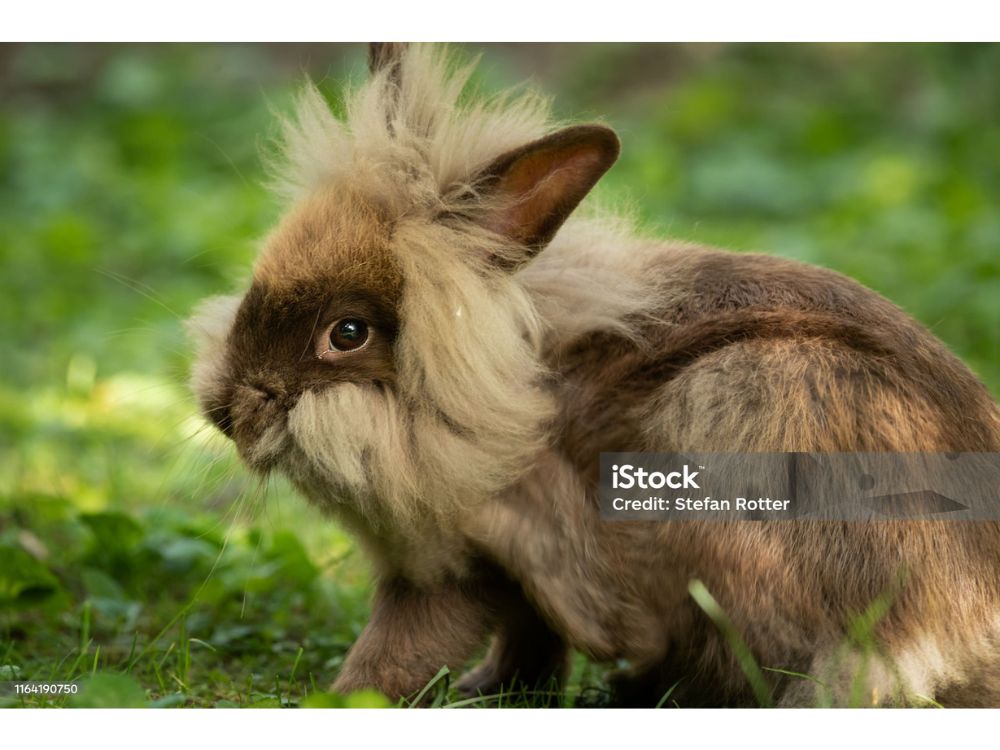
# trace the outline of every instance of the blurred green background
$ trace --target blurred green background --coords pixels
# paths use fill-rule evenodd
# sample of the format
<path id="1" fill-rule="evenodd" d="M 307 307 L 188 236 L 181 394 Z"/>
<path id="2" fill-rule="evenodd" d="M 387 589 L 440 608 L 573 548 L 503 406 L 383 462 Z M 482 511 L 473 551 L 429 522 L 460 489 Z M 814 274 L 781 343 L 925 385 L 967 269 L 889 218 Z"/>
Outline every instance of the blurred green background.
<path id="1" fill-rule="evenodd" d="M 0 310 L 3 362 L 0 374 L 0 679 L 85 680 L 87 687 L 71 705 L 332 705 L 342 699 L 321 694 L 366 618 L 367 568 L 346 537 L 314 514 L 277 478 L 263 488 L 239 468 L 228 445 L 203 427 L 184 385 L 190 357 L 180 323 L 200 297 L 235 290 L 247 275 L 256 244 L 278 215 L 262 184 L 261 152 L 274 134 L 273 111 L 287 111 L 298 83 L 309 73 L 334 102 L 346 77 L 364 73 L 363 45 L 27 45 L 0 45 Z M 635 45 L 485 45 L 478 79 L 488 91 L 529 79 L 554 96 L 558 113 L 568 118 L 602 118 L 620 131 L 623 157 L 598 189 L 603 202 L 633 209 L 647 230 L 739 249 L 775 253 L 839 269 L 891 298 L 945 340 L 997 393 L 1000 388 L 1000 45 Z M 600 672 L 578 659 L 566 701 L 601 689 Z M 65 703 L 35 696 L 27 699 L 0 698 L 0 705 Z"/>

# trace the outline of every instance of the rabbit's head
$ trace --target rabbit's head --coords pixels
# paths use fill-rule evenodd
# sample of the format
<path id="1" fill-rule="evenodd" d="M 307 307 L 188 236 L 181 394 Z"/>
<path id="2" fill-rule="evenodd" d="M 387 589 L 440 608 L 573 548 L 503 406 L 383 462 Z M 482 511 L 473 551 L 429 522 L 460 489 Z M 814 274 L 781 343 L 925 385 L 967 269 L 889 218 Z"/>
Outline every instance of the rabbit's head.
<path id="1" fill-rule="evenodd" d="M 432 47 L 388 45 L 374 48 L 370 81 L 347 96 L 345 119 L 336 119 L 314 87 L 304 91 L 295 118 L 284 123 L 283 162 L 277 182 L 293 206 L 264 244 L 245 295 L 206 301 L 190 323 L 199 345 L 192 383 L 205 415 L 235 442 L 244 461 L 256 470 L 281 470 L 322 506 L 346 503 L 373 524 L 401 522 L 418 515 L 447 515 L 514 482 L 546 439 L 555 405 L 540 351 L 542 324 L 529 294 L 519 282 L 517 270 L 539 252 L 618 155 L 615 133 L 599 125 L 552 129 L 544 101 L 528 93 L 465 106 L 458 103 L 470 70 L 452 71 L 445 55 Z"/>

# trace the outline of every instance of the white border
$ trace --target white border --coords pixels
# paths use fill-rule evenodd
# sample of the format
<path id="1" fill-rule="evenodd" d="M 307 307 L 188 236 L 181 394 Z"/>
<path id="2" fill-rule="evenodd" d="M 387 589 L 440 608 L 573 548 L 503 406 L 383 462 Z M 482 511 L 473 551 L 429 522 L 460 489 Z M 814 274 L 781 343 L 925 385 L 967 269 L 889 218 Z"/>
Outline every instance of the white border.
<path id="1" fill-rule="evenodd" d="M 5 3 L 0 40 L 11 41 L 519 41 L 991 41 L 1000 36 L 1000 4 L 990 0 L 950 0 L 946 3 L 923 0 L 686 0 L 619 0 L 597 3 L 533 0 L 286 0 L 280 2 L 187 0 L 137 2 L 133 0 L 33 0 Z"/>
<path id="2" fill-rule="evenodd" d="M 743 2 L 696 0 L 671 5 L 660 0 L 624 0 L 587 7 L 580 2 L 546 6 L 537 1 L 517 0 L 390 3 L 377 1 L 351 8 L 334 0 L 222 3 L 187 0 L 164 3 L 85 0 L 61 3 L 38 1 L 6 4 L 0 37 L 4 41 L 360 41 L 377 40 L 496 41 L 910 41 L 933 40 L 972 41 L 996 39 L 1000 4 L 960 0 L 940 4 L 844 0 L 834 3 L 747 0 Z M 478 750 L 518 747 L 678 747 L 801 748 L 899 746 L 941 748 L 968 738 L 995 738 L 1000 711 L 846 711 L 842 710 L 754 711 L 644 711 L 532 710 L 402 711 L 136 710 L 66 711 L 9 709 L 0 713 L 4 747 L 168 748 L 175 750 L 183 736 L 200 746 L 281 748 L 292 742 L 351 748 L 473 746 Z"/>
<path id="3" fill-rule="evenodd" d="M 365 750 L 470 747 L 482 750 L 593 748 L 612 750 L 652 747 L 677 748 L 788 748 L 818 750 L 823 748 L 870 747 L 942 748 L 995 738 L 1000 710 L 874 709 L 626 710 L 521 709 L 517 710 L 210 710 L 39 710 L 11 709 L 0 712 L 4 747 L 85 747 L 175 750 L 187 737 L 195 747 L 264 748 L 271 750 L 295 745 Z"/>

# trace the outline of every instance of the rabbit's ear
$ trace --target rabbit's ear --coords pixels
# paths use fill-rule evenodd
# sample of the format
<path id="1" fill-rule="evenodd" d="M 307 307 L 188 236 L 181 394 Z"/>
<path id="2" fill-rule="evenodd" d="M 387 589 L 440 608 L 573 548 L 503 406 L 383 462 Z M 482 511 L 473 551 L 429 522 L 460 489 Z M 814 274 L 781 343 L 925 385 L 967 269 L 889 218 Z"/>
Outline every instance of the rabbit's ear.
<path id="1" fill-rule="evenodd" d="M 482 172 L 476 182 L 498 208 L 487 215 L 486 224 L 489 229 L 515 240 L 527 248 L 524 257 L 505 264 L 516 266 L 530 259 L 549 242 L 573 210 L 617 159 L 620 149 L 620 143 L 614 131 L 604 126 L 584 125 L 566 128 L 501 156 Z"/>

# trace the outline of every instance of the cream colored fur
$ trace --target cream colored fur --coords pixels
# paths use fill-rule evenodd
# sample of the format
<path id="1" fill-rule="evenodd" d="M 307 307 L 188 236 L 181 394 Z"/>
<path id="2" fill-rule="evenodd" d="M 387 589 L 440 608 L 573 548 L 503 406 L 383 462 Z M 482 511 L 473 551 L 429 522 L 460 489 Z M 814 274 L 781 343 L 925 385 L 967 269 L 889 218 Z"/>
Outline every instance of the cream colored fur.
<path id="1" fill-rule="evenodd" d="M 294 117 L 282 121 L 281 157 L 273 163 L 275 190 L 290 199 L 299 199 L 332 182 L 344 179 L 354 182 L 389 178 L 390 184 L 378 183 L 380 196 L 396 177 L 410 176 L 387 193 L 398 195 L 400 211 L 409 211 L 413 206 L 437 203 L 442 195 L 456 188 L 496 156 L 555 130 L 546 99 L 531 91 L 509 92 L 465 105 L 461 101 L 475 64 L 457 65 L 444 47 L 429 45 L 410 45 L 402 60 L 400 91 L 386 70 L 377 73 L 359 87 L 346 91 L 346 118 L 338 121 L 315 86 L 308 84 L 300 94 Z"/>

